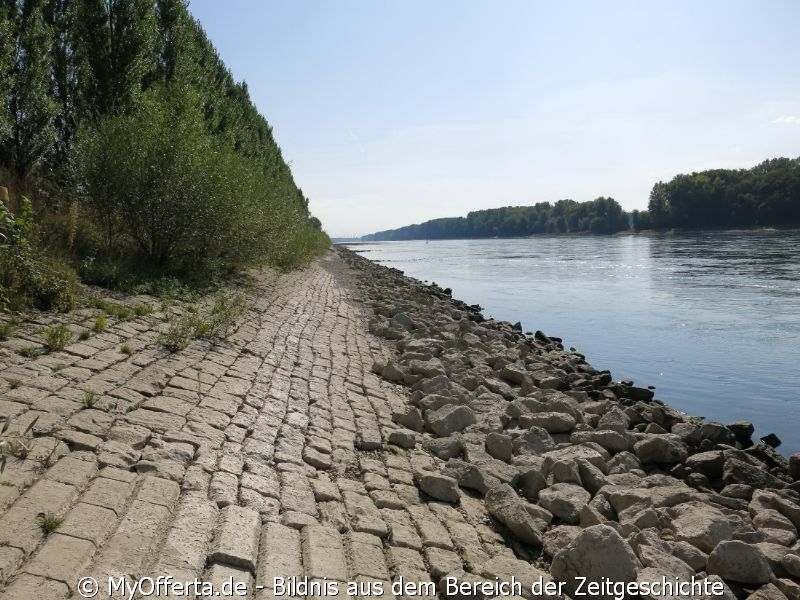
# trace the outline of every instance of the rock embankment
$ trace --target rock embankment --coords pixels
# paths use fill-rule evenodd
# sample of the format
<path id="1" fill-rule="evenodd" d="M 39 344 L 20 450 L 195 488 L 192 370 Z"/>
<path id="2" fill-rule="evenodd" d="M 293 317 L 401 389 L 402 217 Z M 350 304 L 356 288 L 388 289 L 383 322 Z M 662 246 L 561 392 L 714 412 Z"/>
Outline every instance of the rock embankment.
<path id="1" fill-rule="evenodd" d="M 374 311 L 368 330 L 392 342 L 397 352 L 372 366 L 375 373 L 408 389 L 409 404 L 393 413 L 393 421 L 410 432 L 401 438 L 407 448 L 415 437 L 436 460 L 413 474 L 419 488 L 432 498 L 453 503 L 478 497 L 518 557 L 535 561 L 562 582 L 582 577 L 628 581 L 707 576 L 724 580 L 728 598 L 800 598 L 800 454 L 786 459 L 765 444 L 752 444 L 753 427 L 750 423 L 720 424 L 684 415 L 655 399 L 652 390 L 613 380 L 609 372 L 594 370 L 580 353 L 565 351 L 559 340 L 538 332 L 533 336 L 524 335 L 518 325 L 483 318 L 478 308 L 450 298 L 450 291 L 405 277 L 399 271 L 376 265 L 351 252 L 342 250 L 343 257 L 363 275 L 359 289 Z"/>

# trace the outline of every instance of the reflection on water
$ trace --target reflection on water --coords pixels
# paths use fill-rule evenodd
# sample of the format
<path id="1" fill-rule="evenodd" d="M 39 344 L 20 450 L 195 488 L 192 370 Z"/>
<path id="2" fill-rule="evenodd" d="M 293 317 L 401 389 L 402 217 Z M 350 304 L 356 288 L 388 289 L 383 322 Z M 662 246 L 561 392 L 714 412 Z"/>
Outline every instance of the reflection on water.
<path id="1" fill-rule="evenodd" d="M 511 321 L 521 321 L 526 331 L 538 329 L 564 338 L 566 346 L 576 346 L 596 368 L 609 368 L 617 379 L 631 378 L 641 385 L 656 385 L 657 397 L 686 412 L 725 422 L 749 420 L 755 423 L 757 437 L 773 431 L 785 442 L 779 450 L 787 454 L 800 451 L 800 370 L 800 231 L 774 232 L 729 232 L 601 237 L 544 236 L 524 239 L 390 242 L 353 246 L 368 258 L 401 269 L 409 275 L 454 289 L 454 297 L 485 307 L 486 314 Z"/>

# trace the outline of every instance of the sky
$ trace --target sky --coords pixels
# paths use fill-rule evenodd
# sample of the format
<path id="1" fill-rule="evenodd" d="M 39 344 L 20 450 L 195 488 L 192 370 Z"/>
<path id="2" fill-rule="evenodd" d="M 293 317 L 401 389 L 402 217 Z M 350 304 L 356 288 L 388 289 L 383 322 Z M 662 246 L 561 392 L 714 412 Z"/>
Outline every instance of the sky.
<path id="1" fill-rule="evenodd" d="M 452 0 L 190 0 L 190 11 L 199 20 L 236 79 L 246 81 L 253 101 L 268 121 L 299 186 L 310 199 L 310 209 L 331 236 L 355 236 L 441 217 L 463 216 L 472 210 L 570 198 L 580 201 L 611 195 L 627 210 L 646 208 L 652 184 L 680 173 L 713 168 L 744 168 L 775 156 L 800 156 L 800 2 L 793 0 L 616 1 Z"/>

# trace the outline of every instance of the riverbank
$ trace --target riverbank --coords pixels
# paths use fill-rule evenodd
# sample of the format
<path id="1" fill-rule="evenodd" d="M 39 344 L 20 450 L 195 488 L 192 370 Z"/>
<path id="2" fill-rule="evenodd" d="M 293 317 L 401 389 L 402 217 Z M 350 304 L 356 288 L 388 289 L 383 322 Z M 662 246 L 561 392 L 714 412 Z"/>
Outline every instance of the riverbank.
<path id="1" fill-rule="evenodd" d="M 0 343 L 0 417 L 12 416 L 11 431 L 21 434 L 33 422 L 29 453 L 9 459 L 0 481 L 0 599 L 63 598 L 83 576 L 169 576 L 220 583 L 230 576 L 249 585 L 251 598 L 276 598 L 274 576 L 383 581 L 434 581 L 450 575 L 462 581 L 556 579 L 570 583 L 580 576 L 630 582 L 717 572 L 737 597 L 799 598 L 797 536 L 800 514 L 798 460 L 790 463 L 764 446 L 747 450 L 747 428 L 697 423 L 656 402 L 648 389 L 617 383 L 548 336 L 527 337 L 507 322 L 485 321 L 477 309 L 454 300 L 445 292 L 338 248 L 306 269 L 281 276 L 265 271 L 254 276 L 248 308 L 225 341 L 193 340 L 181 352 L 168 352 L 158 340 L 168 326 L 157 302 L 143 297 L 127 301 L 152 304 L 154 313 L 111 322 L 105 331 L 34 358 L 21 355 L 57 317 L 43 313 L 18 326 L 17 337 Z M 74 314 L 75 331 L 91 328 L 96 310 Z"/>

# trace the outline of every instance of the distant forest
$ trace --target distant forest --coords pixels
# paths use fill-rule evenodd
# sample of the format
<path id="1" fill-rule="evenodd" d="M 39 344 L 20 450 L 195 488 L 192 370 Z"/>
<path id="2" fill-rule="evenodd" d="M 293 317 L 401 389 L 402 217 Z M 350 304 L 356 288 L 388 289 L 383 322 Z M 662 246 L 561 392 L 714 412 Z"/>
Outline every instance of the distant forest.
<path id="1" fill-rule="evenodd" d="M 668 182 L 656 182 L 650 194 L 648 210 L 627 212 L 612 198 L 601 197 L 587 202 L 560 200 L 554 203 L 543 202 L 530 206 L 505 207 L 471 212 L 465 217 L 443 218 L 364 236 L 364 241 L 390 241 L 420 239 L 447 239 L 527 236 L 541 234 L 576 233 L 611 234 L 627 230 L 708 228 L 719 229 L 800 225 L 800 159 L 778 158 L 768 160 L 750 169 L 718 169 L 678 175 Z"/>

